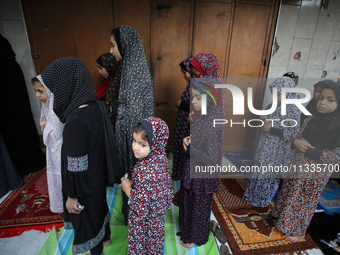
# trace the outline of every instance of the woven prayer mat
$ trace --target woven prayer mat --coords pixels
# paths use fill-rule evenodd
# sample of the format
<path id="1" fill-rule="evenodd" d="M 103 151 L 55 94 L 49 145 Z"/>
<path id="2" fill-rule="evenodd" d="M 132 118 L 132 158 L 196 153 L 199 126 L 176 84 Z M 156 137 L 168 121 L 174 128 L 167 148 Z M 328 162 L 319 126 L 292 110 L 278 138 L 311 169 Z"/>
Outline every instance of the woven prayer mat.
<path id="1" fill-rule="evenodd" d="M 48 190 L 47 183 L 46 168 L 45 168 L 37 172 L 28 174 L 25 178 L 23 186 L 20 188 L 12 191 L 8 196 L 0 205 L 0 238 L 17 236 L 26 231 L 33 230 L 37 230 L 45 232 L 50 231 L 54 225 L 58 229 L 63 226 L 63 214 L 56 214 L 50 211 L 49 204 Z"/>
<path id="2" fill-rule="evenodd" d="M 282 254 L 296 252 L 303 254 L 305 250 L 310 249 L 318 247 L 307 233 L 306 239 L 296 243 L 290 243 L 285 240 L 282 235 L 274 226 L 273 220 L 269 215 L 274 205 L 272 202 L 267 208 L 262 208 L 251 206 L 245 201 L 244 194 L 248 181 L 243 177 L 238 179 L 222 179 L 219 193 L 214 195 L 212 206 L 214 214 L 228 239 L 228 243 L 234 255 L 241 254 L 253 255 L 254 254 L 273 254 L 278 253 Z"/>

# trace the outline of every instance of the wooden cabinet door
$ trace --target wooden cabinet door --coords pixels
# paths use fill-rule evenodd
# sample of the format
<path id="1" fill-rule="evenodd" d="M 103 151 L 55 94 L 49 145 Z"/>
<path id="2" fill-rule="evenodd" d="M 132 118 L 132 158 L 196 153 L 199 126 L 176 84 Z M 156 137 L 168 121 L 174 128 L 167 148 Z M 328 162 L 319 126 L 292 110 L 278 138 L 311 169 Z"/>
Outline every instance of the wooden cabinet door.
<path id="1" fill-rule="evenodd" d="M 271 47 L 273 38 L 278 7 L 278 1 L 275 0 L 262 3 L 259 1 L 236 1 L 234 14 L 230 52 L 226 74 L 228 81 L 232 80 L 230 83 L 238 86 L 242 90 L 245 97 L 245 115 L 239 116 L 232 115 L 232 103 L 231 94 L 227 91 L 226 96 L 227 100 L 226 105 L 227 120 L 233 119 L 236 122 L 242 122 L 246 119 L 246 128 L 238 124 L 232 127 L 228 124 L 225 130 L 225 146 L 227 150 L 236 152 L 250 150 L 254 148 L 256 129 L 248 126 L 247 121 L 258 116 L 253 116 L 248 109 L 247 102 L 247 87 L 253 87 L 253 99 L 255 108 L 260 109 L 263 98 L 263 94 L 265 83 L 262 79 L 267 77 L 268 64 L 270 56 Z"/>
<path id="2" fill-rule="evenodd" d="M 170 0 L 154 0 L 151 4 L 151 71 L 153 76 L 155 105 L 155 115 L 163 119 L 169 126 L 171 132 L 168 143 L 168 147 L 173 146 L 173 139 L 177 110 L 175 107 L 175 102 L 181 95 L 187 85 L 187 81 L 183 79 L 179 63 L 189 56 L 191 52 L 191 17 L 192 1 L 186 1 L 180 0 L 176 1 Z"/>
<path id="3" fill-rule="evenodd" d="M 31 48 L 32 55 L 35 65 L 37 74 L 40 74 L 43 69 L 56 59 L 63 57 L 70 57 L 72 56 L 80 58 L 87 66 L 92 76 L 96 88 L 102 83 L 102 78 L 98 73 L 96 60 L 102 53 L 109 52 L 110 48 L 109 40 L 112 27 L 113 29 L 112 9 L 111 0 L 103 0 L 99 1 L 89 0 L 85 1 L 77 0 L 70 1 L 64 0 L 53 0 L 49 1 L 41 0 L 22 0 L 22 4 Z"/>
<path id="4" fill-rule="evenodd" d="M 62 57 L 76 56 L 75 42 L 74 40 L 72 24 L 70 2 L 65 0 L 55 1 L 33 0 L 22 0 L 22 4 L 30 43 L 31 51 L 37 74 L 40 74 L 43 69 L 56 59 Z"/>

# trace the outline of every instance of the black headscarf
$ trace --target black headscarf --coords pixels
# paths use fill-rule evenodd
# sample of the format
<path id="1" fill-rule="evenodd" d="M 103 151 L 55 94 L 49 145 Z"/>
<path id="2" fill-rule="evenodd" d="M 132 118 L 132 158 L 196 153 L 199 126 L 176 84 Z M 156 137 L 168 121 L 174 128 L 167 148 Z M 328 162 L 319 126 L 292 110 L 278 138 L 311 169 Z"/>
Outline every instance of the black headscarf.
<path id="1" fill-rule="evenodd" d="M 96 61 L 97 63 L 105 68 L 109 75 L 109 80 L 110 78 L 109 84 L 106 91 L 104 103 L 109 113 L 110 113 L 110 107 L 113 101 L 117 101 L 118 99 L 119 90 L 120 86 L 120 82 L 122 66 L 122 62 L 120 62 L 116 61 L 115 57 L 110 53 L 103 53 Z M 110 114 L 110 117 L 112 121 L 112 124 L 115 125 L 115 114 Z"/>
<path id="2" fill-rule="evenodd" d="M 105 150 L 109 182 L 113 183 L 116 177 L 120 177 L 122 175 L 119 171 L 118 161 L 116 157 L 116 148 L 112 126 L 110 122 L 108 114 L 103 103 L 97 100 L 97 97 L 92 78 L 86 66 L 80 59 L 73 57 L 66 58 L 61 58 L 56 60 L 43 70 L 41 75 L 46 85 L 54 95 L 54 102 L 53 109 L 55 113 L 59 118 L 62 123 L 65 123 L 68 114 L 82 105 L 96 102 L 99 106 L 102 113 L 102 118 L 104 125 Z"/>
<path id="3" fill-rule="evenodd" d="M 12 48 L 12 47 L 8 40 L 5 38 L 0 34 L 0 59 L 5 59 L 13 61 L 15 60 L 15 57 L 16 55 Z"/>
<path id="4" fill-rule="evenodd" d="M 314 119 L 310 120 L 303 132 L 302 137 L 309 142 L 312 146 L 317 147 L 324 149 L 332 149 L 340 146 L 340 91 L 340 84 L 335 82 L 331 80 L 325 80 L 316 84 L 323 87 L 322 91 L 323 90 L 328 88 L 333 90 L 337 101 L 337 108 L 333 112 L 328 114 L 323 114 L 316 111 Z"/>

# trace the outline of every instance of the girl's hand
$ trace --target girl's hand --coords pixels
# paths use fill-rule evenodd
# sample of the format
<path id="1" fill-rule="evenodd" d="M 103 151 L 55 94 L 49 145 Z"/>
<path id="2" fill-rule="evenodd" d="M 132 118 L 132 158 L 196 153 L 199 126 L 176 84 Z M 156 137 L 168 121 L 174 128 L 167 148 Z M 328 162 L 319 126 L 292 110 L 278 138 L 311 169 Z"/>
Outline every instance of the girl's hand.
<path id="1" fill-rule="evenodd" d="M 262 130 L 267 133 L 271 132 L 270 131 L 271 126 L 272 127 L 270 122 L 268 121 L 264 121 L 264 125 L 262 126 Z"/>
<path id="2" fill-rule="evenodd" d="M 131 184 L 130 180 L 125 180 L 125 179 L 123 176 L 121 179 L 121 185 L 122 189 L 128 197 L 131 191 Z"/>
<path id="3" fill-rule="evenodd" d="M 299 151 L 303 153 L 307 153 L 306 152 L 309 148 L 314 149 L 316 148 L 314 147 L 306 140 L 302 138 L 299 139 L 295 139 L 294 142 L 294 144 Z"/>
<path id="4" fill-rule="evenodd" d="M 47 122 L 46 120 L 45 123 L 44 122 L 41 126 L 41 131 L 43 132 L 46 126 Z"/>
<path id="5" fill-rule="evenodd" d="M 188 136 L 184 138 L 183 141 L 183 147 L 185 151 L 186 152 L 187 152 L 187 148 L 190 143 L 190 136 Z"/>
<path id="6" fill-rule="evenodd" d="M 69 213 L 78 214 L 82 211 L 80 210 L 82 209 L 78 208 L 77 204 L 78 202 L 78 198 L 71 198 L 69 196 L 66 202 L 66 208 Z"/>

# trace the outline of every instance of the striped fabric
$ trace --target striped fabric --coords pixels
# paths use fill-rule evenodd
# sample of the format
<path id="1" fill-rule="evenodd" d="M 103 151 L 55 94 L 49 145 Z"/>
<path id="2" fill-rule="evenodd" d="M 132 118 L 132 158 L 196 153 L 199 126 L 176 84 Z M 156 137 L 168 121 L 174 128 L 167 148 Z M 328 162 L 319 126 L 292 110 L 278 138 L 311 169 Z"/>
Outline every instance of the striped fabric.
<path id="1" fill-rule="evenodd" d="M 103 251 L 105 255 L 109 254 L 112 255 L 123 255 L 127 254 L 128 232 L 128 227 L 124 225 L 124 220 L 122 212 L 121 214 L 122 199 L 121 192 L 122 192 L 120 187 L 109 187 L 107 193 L 107 200 L 111 215 L 110 225 L 111 227 L 111 236 L 112 244 L 108 247 L 104 247 Z M 181 254 L 192 255 L 217 255 L 218 253 L 217 247 L 213 236 L 210 232 L 209 240 L 206 244 L 199 247 L 195 247 L 187 249 L 179 244 L 180 237 L 176 236 L 176 233 L 179 232 L 179 224 L 178 219 L 179 212 L 178 208 L 172 204 L 171 208 L 167 212 L 165 218 L 165 240 L 164 255 L 177 255 Z M 40 252 L 39 255 L 72 255 L 72 242 L 74 234 L 72 230 L 66 230 L 62 227 L 58 233 L 54 226 L 51 232 Z M 176 192 L 180 186 L 180 182 L 174 182 L 172 186 Z M 88 253 L 88 252 L 81 254 L 84 255 Z"/>

